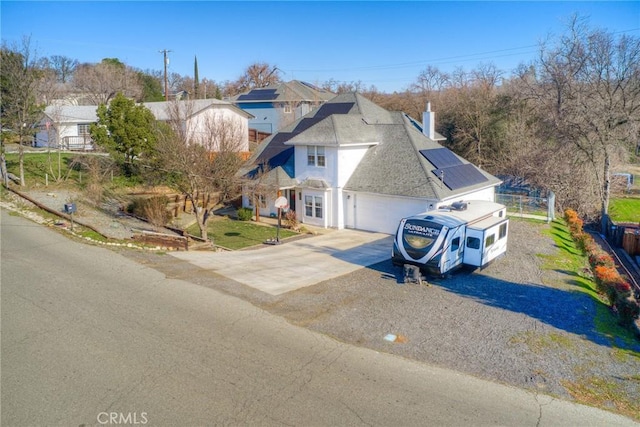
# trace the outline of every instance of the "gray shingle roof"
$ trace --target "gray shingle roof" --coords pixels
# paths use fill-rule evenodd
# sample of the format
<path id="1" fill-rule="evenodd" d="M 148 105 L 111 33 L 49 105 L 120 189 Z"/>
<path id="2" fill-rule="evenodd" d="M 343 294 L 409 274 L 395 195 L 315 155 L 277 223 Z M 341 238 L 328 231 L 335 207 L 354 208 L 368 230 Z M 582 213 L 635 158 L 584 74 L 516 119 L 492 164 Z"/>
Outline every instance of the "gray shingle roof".
<path id="1" fill-rule="evenodd" d="M 96 112 L 97 112 L 97 106 L 63 106 L 53 105 L 45 107 L 45 115 L 57 123 L 92 123 L 98 120 Z"/>
<path id="2" fill-rule="evenodd" d="M 415 121 L 402 112 L 390 112 L 356 93 L 338 95 L 319 108 L 286 128 L 263 141 L 243 169 L 243 175 L 259 164 L 266 163 L 272 168 L 291 163 L 293 154 L 292 145 L 315 145 L 338 146 L 354 144 L 370 144 L 371 146 L 345 186 L 345 190 L 441 200 L 498 184 L 501 180 L 473 166 L 473 172 L 483 177 L 482 182 L 470 180 L 471 184 L 458 188 L 450 189 L 434 172 L 437 168 L 419 150 L 443 149 L 442 145 L 423 134 Z M 451 153 L 463 165 L 470 164 L 465 159 Z"/>
<path id="3" fill-rule="evenodd" d="M 56 122 L 63 123 L 88 123 L 97 122 L 97 106 L 47 106 L 44 113 L 50 118 Z M 190 116 L 197 114 L 208 108 L 228 108 L 239 114 L 248 118 L 253 117 L 252 115 L 238 108 L 230 102 L 213 99 L 206 99 L 202 100 L 177 101 L 182 111 L 188 111 Z M 167 107 L 176 101 L 165 102 L 149 102 L 141 104 L 154 114 L 156 120 L 165 121 L 169 120 L 169 115 Z"/>
<path id="4" fill-rule="evenodd" d="M 369 149 L 345 186 L 344 190 L 367 192 L 401 196 L 416 197 L 442 200 L 460 194 L 498 184 L 500 180 L 484 171 L 478 169 L 487 180 L 483 182 L 453 190 L 449 189 L 432 171 L 437 168 L 419 152 L 426 149 L 443 148 L 440 144 L 428 138 L 411 125 L 410 120 L 402 113 L 397 112 L 398 117 L 403 118 L 404 124 L 400 125 L 380 125 L 376 126 L 381 143 Z M 466 160 L 456 155 L 462 164 L 469 164 Z"/>
<path id="5" fill-rule="evenodd" d="M 301 101 L 312 102 L 323 102 L 331 99 L 336 95 L 328 91 L 315 86 L 309 83 L 296 80 L 293 80 L 288 82 L 284 82 L 267 86 L 262 88 L 256 88 L 244 93 L 235 96 L 231 98 L 233 103 L 245 103 L 278 102 L 297 102 Z M 260 95 L 255 97 L 259 99 L 246 99 L 245 95 L 251 93 L 255 95 L 261 92 L 268 92 L 274 94 L 267 97 L 270 99 L 260 99 Z M 245 99 L 238 99 L 242 97 Z"/>
<path id="6" fill-rule="evenodd" d="M 209 108 L 228 108 L 239 114 L 248 118 L 253 117 L 252 115 L 238 108 L 230 102 L 216 99 L 201 99 L 197 100 L 191 100 L 177 101 L 181 111 L 181 114 L 185 113 L 191 117 Z M 141 104 L 151 111 L 157 120 L 162 121 L 169 121 L 169 111 L 168 107 L 176 101 L 163 101 L 159 102 L 146 102 Z"/>

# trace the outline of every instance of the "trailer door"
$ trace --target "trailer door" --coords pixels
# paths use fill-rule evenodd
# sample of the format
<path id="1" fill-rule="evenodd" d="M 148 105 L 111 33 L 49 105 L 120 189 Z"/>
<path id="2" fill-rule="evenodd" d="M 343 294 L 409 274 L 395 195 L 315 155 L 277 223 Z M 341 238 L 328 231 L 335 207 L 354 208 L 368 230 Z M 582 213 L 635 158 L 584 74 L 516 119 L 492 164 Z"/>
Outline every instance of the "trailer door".
<path id="1" fill-rule="evenodd" d="M 464 231 L 465 227 L 459 227 L 449 231 L 450 235 L 447 240 L 449 242 L 444 251 L 443 256 L 444 263 L 442 268 L 443 274 L 454 268 L 463 262 L 463 258 L 465 239 Z"/>
<path id="2" fill-rule="evenodd" d="M 469 265 L 478 267 L 482 266 L 482 260 L 484 236 L 484 230 L 467 228 L 463 259 L 463 263 Z"/>

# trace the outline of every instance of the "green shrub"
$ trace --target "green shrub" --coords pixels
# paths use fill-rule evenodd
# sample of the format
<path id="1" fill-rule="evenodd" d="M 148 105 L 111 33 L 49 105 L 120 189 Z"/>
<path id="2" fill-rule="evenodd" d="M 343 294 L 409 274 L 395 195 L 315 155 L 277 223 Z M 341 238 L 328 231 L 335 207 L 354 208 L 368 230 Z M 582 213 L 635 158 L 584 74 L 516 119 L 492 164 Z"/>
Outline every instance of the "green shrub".
<path id="1" fill-rule="evenodd" d="M 237 215 L 238 215 L 238 219 L 242 221 L 249 221 L 252 219 L 253 215 L 253 210 L 249 208 L 244 207 L 239 209 L 238 208 Z"/>

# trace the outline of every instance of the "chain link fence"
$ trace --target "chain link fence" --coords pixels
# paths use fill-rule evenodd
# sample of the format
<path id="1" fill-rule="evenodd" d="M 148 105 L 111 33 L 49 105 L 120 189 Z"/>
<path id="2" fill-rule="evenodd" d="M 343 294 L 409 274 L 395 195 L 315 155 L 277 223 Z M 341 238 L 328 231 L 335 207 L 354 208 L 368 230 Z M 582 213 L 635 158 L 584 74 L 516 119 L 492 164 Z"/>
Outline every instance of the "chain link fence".
<path id="1" fill-rule="evenodd" d="M 495 201 L 506 206 L 507 213 L 512 216 L 526 218 L 539 219 L 549 222 L 555 219 L 555 195 L 550 192 L 548 197 L 538 197 L 519 194 L 499 193 L 495 193 Z"/>

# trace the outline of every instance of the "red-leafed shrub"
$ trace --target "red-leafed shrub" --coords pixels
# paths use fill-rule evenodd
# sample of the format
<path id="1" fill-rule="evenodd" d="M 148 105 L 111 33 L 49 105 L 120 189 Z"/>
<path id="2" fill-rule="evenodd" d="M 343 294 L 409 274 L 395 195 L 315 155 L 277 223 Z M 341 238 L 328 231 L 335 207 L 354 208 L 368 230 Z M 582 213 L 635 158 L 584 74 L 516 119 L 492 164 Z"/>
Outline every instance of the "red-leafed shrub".
<path id="1" fill-rule="evenodd" d="M 600 266 L 611 267 L 611 268 L 615 267 L 615 263 L 612 257 L 606 252 L 595 249 L 588 252 L 589 265 L 593 268 Z"/>
<path id="2" fill-rule="evenodd" d="M 608 286 L 613 284 L 619 280 L 619 274 L 615 268 L 609 266 L 599 265 L 594 268 L 595 278 L 598 285 L 603 287 L 604 291 Z"/>
<path id="3" fill-rule="evenodd" d="M 583 222 L 574 210 L 568 209 L 564 213 L 564 217 L 572 237 L 578 248 L 587 256 L 594 275 L 598 291 L 602 294 L 606 295 L 612 307 L 617 313 L 621 324 L 628 325 L 635 325 L 640 313 L 640 306 L 633 294 L 631 286 L 619 273 L 612 257 L 600 249 L 590 234 L 583 231 Z"/>

